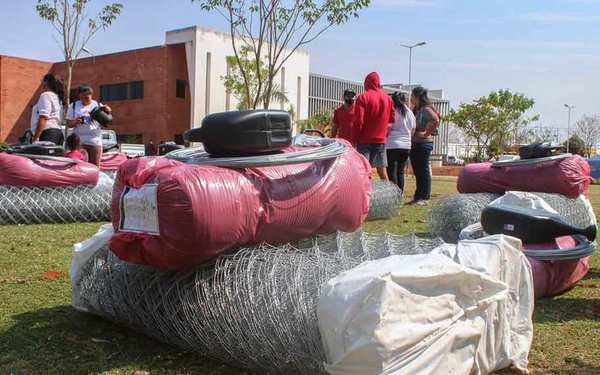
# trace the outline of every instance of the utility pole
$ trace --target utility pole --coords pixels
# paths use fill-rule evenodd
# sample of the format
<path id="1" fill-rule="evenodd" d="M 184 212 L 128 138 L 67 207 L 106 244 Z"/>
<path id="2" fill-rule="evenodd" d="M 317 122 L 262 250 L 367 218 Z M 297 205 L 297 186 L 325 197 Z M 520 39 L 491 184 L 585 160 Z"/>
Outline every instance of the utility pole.
<path id="1" fill-rule="evenodd" d="M 571 112 L 575 107 L 576 106 L 565 104 L 564 105 L 568 110 L 568 117 L 567 136 L 567 153 L 569 153 L 570 149 L 570 130 L 571 116 Z"/>
<path id="2" fill-rule="evenodd" d="M 412 49 L 418 47 L 426 45 L 425 41 L 410 45 L 399 44 L 401 45 L 399 46 L 409 49 L 409 60 L 408 81 L 409 88 L 412 82 Z"/>

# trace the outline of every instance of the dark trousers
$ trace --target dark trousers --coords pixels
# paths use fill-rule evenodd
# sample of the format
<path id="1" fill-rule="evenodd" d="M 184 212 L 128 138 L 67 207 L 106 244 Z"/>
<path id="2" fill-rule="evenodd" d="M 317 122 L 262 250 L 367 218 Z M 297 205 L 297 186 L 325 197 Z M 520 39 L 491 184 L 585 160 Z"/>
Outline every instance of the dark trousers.
<path id="1" fill-rule="evenodd" d="M 433 143 L 413 143 L 410 152 L 410 158 L 411 164 L 416 180 L 416 189 L 414 197 L 414 200 L 429 200 L 431 196 L 431 183 L 430 160 L 430 156 L 433 149 Z"/>
<path id="2" fill-rule="evenodd" d="M 42 141 L 46 141 L 55 143 L 58 146 L 63 146 L 64 140 L 64 135 L 62 129 L 50 128 L 46 129 L 41 132 L 39 140 Z"/>
<path id="3" fill-rule="evenodd" d="M 396 183 L 404 193 L 404 175 L 406 164 L 411 150 L 405 149 L 386 149 L 388 165 L 387 169 L 388 177 L 392 182 Z"/>

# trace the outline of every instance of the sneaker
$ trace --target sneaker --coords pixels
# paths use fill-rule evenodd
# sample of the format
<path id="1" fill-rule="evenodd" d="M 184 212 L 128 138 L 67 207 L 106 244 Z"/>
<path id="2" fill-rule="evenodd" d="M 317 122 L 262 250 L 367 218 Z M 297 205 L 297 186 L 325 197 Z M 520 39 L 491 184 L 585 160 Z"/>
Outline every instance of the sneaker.
<path id="1" fill-rule="evenodd" d="M 428 201 L 426 200 L 418 200 L 420 201 L 416 201 L 414 204 L 418 206 L 426 206 L 428 205 Z"/>

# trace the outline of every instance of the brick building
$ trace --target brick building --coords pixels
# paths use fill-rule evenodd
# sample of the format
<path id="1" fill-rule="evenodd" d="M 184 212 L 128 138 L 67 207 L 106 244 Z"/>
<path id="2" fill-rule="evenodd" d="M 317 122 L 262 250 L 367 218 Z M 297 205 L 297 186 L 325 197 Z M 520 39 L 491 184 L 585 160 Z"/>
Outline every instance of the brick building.
<path id="1" fill-rule="evenodd" d="M 30 125 L 31 113 L 31 108 L 38 99 L 42 77 L 52 69 L 52 63 L 6 56 L 0 56 L 0 142 L 11 141 L 16 141 Z"/>
<path id="2" fill-rule="evenodd" d="M 114 121 L 111 129 L 115 130 L 123 142 L 140 143 L 152 140 L 157 143 L 161 140 L 180 140 L 182 133 L 190 127 L 190 97 L 187 80 L 185 46 L 181 44 L 146 48 L 77 60 L 74 71 L 71 98 L 76 98 L 76 88 L 83 83 L 89 83 L 94 89 L 96 99 L 111 106 L 114 113 Z M 60 77 L 66 77 L 65 64 L 43 62 L 0 55 L 0 141 L 13 142 L 30 126 L 31 108 L 36 102 L 41 91 L 41 81 L 43 76 L 50 72 Z"/>
<path id="3" fill-rule="evenodd" d="M 225 88 L 221 79 L 229 71 L 225 58 L 233 53 L 229 35 L 196 26 L 167 32 L 164 45 L 79 59 L 74 67 L 72 89 L 83 83 L 91 84 L 95 92 L 94 98 L 112 107 L 114 120 L 111 129 L 115 130 L 122 143 L 146 143 L 152 140 L 157 144 L 160 140 L 182 142 L 182 133 L 191 127 L 200 125 L 203 117 L 210 113 L 236 109 L 237 101 Z M 0 142 L 14 142 L 30 127 L 31 109 L 40 95 L 42 76 L 51 72 L 64 79 L 66 75 L 65 63 L 52 63 L 0 55 Z M 296 51 L 283 67 L 278 82 L 286 90 L 290 105 L 294 106 L 298 119 L 307 117 L 308 109 L 309 58 L 305 51 Z M 274 103 L 273 108 L 284 109 L 284 103 Z M 72 90 L 72 98 L 76 97 L 76 90 Z"/>

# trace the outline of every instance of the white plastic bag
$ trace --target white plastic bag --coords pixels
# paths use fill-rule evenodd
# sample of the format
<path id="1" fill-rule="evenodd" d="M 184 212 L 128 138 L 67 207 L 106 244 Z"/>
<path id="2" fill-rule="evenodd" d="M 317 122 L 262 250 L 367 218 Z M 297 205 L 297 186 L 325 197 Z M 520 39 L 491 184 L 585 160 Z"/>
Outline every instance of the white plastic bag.
<path id="1" fill-rule="evenodd" d="M 427 255 L 395 256 L 365 263 L 330 280 L 322 291 L 318 306 L 319 325 L 327 358 L 326 369 L 331 375 L 404 374 L 485 374 L 512 365 L 524 369 L 527 365 L 527 354 L 531 345 L 533 297 L 531 271 L 516 242 L 504 236 L 494 236 L 477 241 L 467 241 L 456 246 L 444 245 Z"/>
<path id="2" fill-rule="evenodd" d="M 76 309 L 84 312 L 88 312 L 80 302 L 80 292 L 78 287 L 81 275 L 82 267 L 91 259 L 93 255 L 108 243 L 113 234 L 113 229 L 112 224 L 103 224 L 95 235 L 85 241 L 74 244 L 74 251 L 70 269 L 70 273 L 72 288 L 72 306 Z"/>

